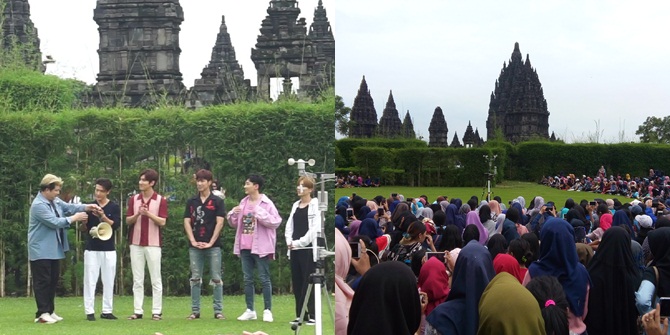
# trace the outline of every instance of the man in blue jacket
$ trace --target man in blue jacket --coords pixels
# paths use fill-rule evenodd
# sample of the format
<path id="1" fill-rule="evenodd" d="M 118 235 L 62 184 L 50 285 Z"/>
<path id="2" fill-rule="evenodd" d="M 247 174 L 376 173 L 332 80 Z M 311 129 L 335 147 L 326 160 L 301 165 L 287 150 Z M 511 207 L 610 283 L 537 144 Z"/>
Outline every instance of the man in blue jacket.
<path id="1" fill-rule="evenodd" d="M 46 174 L 40 184 L 40 191 L 32 202 L 29 215 L 28 240 L 28 250 L 32 276 L 32 284 L 37 306 L 37 310 L 35 322 L 52 324 L 63 319 L 54 313 L 54 303 L 56 287 L 59 277 L 59 261 L 65 257 L 65 252 L 69 251 L 69 246 L 65 229 L 69 228 L 71 223 L 86 220 L 88 216 L 85 211 L 99 211 L 100 207 L 95 204 L 84 205 L 67 203 L 58 198 L 63 182 L 61 178 L 51 174 Z"/>

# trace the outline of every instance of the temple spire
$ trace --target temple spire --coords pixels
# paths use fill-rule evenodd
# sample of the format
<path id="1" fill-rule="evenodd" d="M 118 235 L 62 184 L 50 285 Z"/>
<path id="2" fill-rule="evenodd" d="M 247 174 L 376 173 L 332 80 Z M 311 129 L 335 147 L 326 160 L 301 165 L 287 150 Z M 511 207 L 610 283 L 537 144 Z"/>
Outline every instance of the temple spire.
<path id="1" fill-rule="evenodd" d="M 408 109 L 407 111 L 402 124 L 403 130 L 403 135 L 405 138 L 409 138 L 414 139 L 416 138 L 416 132 L 415 134 L 413 123 Z"/>
<path id="2" fill-rule="evenodd" d="M 390 138 L 399 137 L 403 136 L 402 127 L 402 123 L 399 116 L 393 96 L 392 91 L 390 91 L 386 106 L 383 112 L 382 116 L 380 120 L 378 129 L 380 137 Z"/>
<path id="3" fill-rule="evenodd" d="M 350 119 L 353 123 L 351 128 L 350 137 L 355 138 L 369 138 L 376 135 L 377 127 L 377 115 L 372 98 L 364 75 L 357 94 L 354 100 L 350 115 Z"/>
<path id="4" fill-rule="evenodd" d="M 429 128 L 429 146 L 440 147 L 444 147 L 448 146 L 448 129 L 447 125 L 442 109 L 438 106 L 435 110 L 430 123 Z"/>

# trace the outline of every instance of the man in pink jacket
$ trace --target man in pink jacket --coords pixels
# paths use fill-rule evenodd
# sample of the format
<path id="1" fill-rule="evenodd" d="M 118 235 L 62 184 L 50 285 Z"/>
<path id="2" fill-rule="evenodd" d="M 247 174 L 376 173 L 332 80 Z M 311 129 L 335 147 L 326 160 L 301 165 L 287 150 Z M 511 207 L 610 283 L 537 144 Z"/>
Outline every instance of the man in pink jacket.
<path id="1" fill-rule="evenodd" d="M 245 298 L 247 309 L 237 320 L 244 321 L 258 319 L 254 307 L 254 268 L 258 268 L 258 275 L 261 282 L 264 301 L 263 321 L 272 323 L 273 319 L 271 308 L 272 288 L 269 267 L 270 260 L 274 259 L 276 242 L 276 230 L 280 225 L 282 221 L 274 204 L 266 195 L 260 193 L 265 180 L 260 175 L 252 175 L 245 181 L 244 188 L 246 197 L 228 213 L 227 217 L 230 226 L 237 229 L 234 245 L 234 253 L 241 258 L 244 283 Z"/>

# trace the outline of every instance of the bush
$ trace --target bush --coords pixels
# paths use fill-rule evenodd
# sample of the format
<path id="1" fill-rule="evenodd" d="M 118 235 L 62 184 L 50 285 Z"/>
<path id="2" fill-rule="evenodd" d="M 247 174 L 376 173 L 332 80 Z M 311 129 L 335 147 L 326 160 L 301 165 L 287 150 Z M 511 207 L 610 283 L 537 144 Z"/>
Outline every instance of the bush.
<path id="1" fill-rule="evenodd" d="M 45 75 L 40 72 L 26 69 L 2 69 L 0 72 L 0 101 L 1 107 L 4 112 L 48 111 L 53 112 L 61 111 L 72 107 L 75 100 L 76 93 L 82 89 L 77 81 L 61 79 L 55 76 L 49 75 Z"/>

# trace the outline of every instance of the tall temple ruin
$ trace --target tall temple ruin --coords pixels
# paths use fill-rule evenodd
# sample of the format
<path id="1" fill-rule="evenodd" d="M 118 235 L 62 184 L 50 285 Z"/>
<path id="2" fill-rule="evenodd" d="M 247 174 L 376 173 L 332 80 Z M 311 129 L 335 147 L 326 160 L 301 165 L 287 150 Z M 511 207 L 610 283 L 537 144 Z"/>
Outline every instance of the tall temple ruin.
<path id="1" fill-rule="evenodd" d="M 448 138 L 448 129 L 447 125 L 442 109 L 438 106 L 435 110 L 430 123 L 429 128 L 429 146 L 434 147 L 446 147 L 449 145 Z"/>
<path id="2" fill-rule="evenodd" d="M 223 16 L 217 39 L 213 48 L 209 64 L 203 69 L 200 79 L 196 79 L 188 103 L 196 104 L 197 101 L 202 105 L 210 105 L 230 103 L 238 101 L 248 100 L 251 94 L 251 86 L 249 80 L 245 80 L 243 70 L 236 58 L 235 50 L 232 44 L 225 21 L 225 17 Z"/>
<path id="3" fill-rule="evenodd" d="M 283 92 L 288 94 L 293 88 L 293 78 L 298 77 L 300 90 L 299 95 L 305 96 L 318 88 L 314 79 L 317 51 L 312 40 L 307 35 L 306 19 L 298 18 L 300 11 L 296 0 L 271 0 L 266 17 L 262 22 L 256 45 L 252 50 L 251 58 L 255 65 L 257 72 L 257 88 L 260 99 L 270 99 L 270 81 L 274 78 L 282 78 Z"/>
<path id="4" fill-rule="evenodd" d="M 316 51 L 316 60 L 314 66 L 314 84 L 320 87 L 334 87 L 335 83 L 335 42 L 333 33 L 328 19 L 326 10 L 323 6 L 322 0 L 319 0 L 317 8 L 315 8 L 313 21 L 309 29 L 308 38 L 312 40 Z"/>
<path id="5" fill-rule="evenodd" d="M 416 137 L 416 132 L 415 134 L 413 123 L 408 109 L 404 118 L 402 125 L 402 129 L 403 137 L 408 138 L 415 139 Z"/>
<path id="6" fill-rule="evenodd" d="M 377 133 L 377 114 L 374 106 L 374 102 L 372 98 L 364 75 L 357 94 L 355 98 L 350 114 L 350 120 L 352 124 L 349 134 L 349 137 L 354 138 L 369 138 L 374 137 Z"/>
<path id="7" fill-rule="evenodd" d="M 516 143 L 534 138 L 549 139 L 548 128 L 549 113 L 537 72 L 531 65 L 528 54 L 524 63 L 519 47 L 516 42 L 508 65 L 504 63 L 499 77 L 495 84 L 495 88 L 491 95 L 488 113 L 487 126 L 487 138 L 494 138 L 497 129 L 501 129 L 506 140 Z"/>
<path id="8" fill-rule="evenodd" d="M 181 52 L 179 45 L 179 36 L 180 26 L 184 18 L 184 12 L 178 0 L 98 0 L 94 13 L 94 19 L 99 27 L 100 42 L 98 51 L 100 68 L 94 93 L 99 95 L 102 104 L 121 104 L 127 106 L 146 106 L 165 98 L 172 101 L 179 101 L 184 97 L 185 91 L 180 70 L 179 59 Z"/>
<path id="9" fill-rule="evenodd" d="M 403 137 L 402 130 L 402 123 L 399 116 L 393 97 L 392 91 L 391 91 L 388 98 L 385 109 L 384 109 L 378 125 L 378 133 L 380 137 L 391 138 Z"/>
<path id="10" fill-rule="evenodd" d="M 3 40 L 3 52 L 11 54 L 17 52 L 16 57 L 3 57 L 3 61 L 18 61 L 32 69 L 46 71 L 41 62 L 40 41 L 38 35 L 38 31 L 35 27 L 30 17 L 30 6 L 28 0 L 0 0 L 0 6 L 3 6 L 2 28 L 2 32 L 1 36 Z"/>

